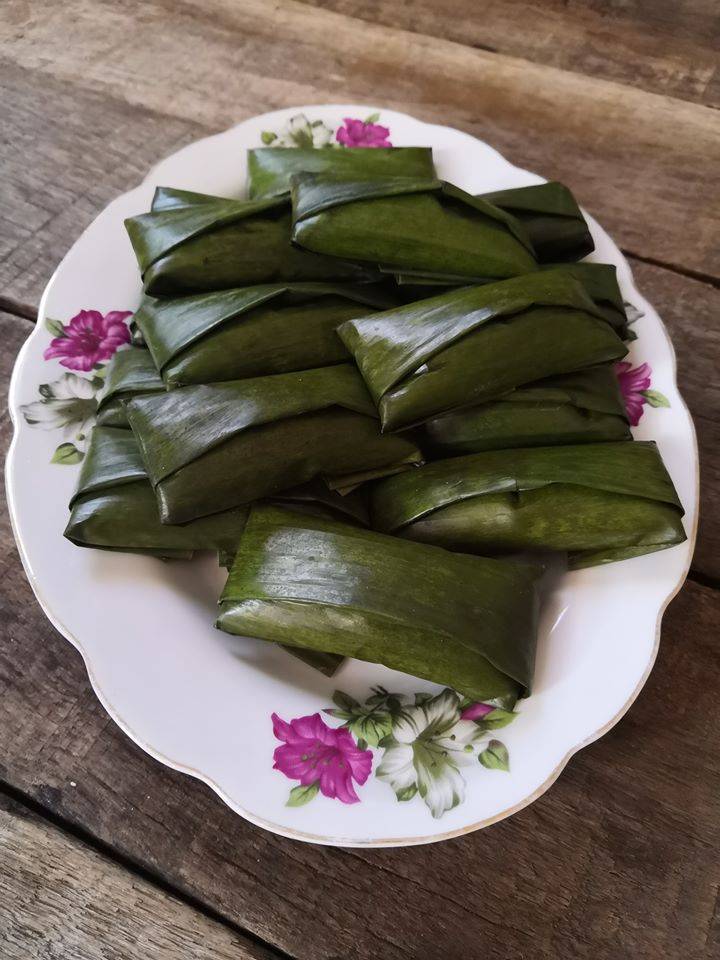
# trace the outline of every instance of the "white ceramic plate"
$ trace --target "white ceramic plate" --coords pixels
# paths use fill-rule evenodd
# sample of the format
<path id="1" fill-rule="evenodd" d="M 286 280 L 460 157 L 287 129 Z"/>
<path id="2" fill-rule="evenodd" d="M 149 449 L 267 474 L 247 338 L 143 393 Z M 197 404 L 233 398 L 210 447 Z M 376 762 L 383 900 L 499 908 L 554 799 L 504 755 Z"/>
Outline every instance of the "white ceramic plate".
<path id="1" fill-rule="evenodd" d="M 228 637 L 212 628 L 215 603 L 224 578 L 211 558 L 165 565 L 152 559 L 76 548 L 61 537 L 83 445 L 94 403 L 93 372 L 74 372 L 43 356 L 54 333 L 82 310 L 130 311 L 139 303 L 140 281 L 122 219 L 148 210 L 155 186 L 164 185 L 230 196 L 244 193 L 247 151 L 278 134 L 286 143 L 308 131 L 296 115 L 322 122 L 308 129 L 318 142 L 337 133 L 345 117 L 367 119 L 373 108 L 356 106 L 308 106 L 266 114 L 187 147 L 160 163 L 139 187 L 112 202 L 74 244 L 47 287 L 40 305 L 40 321 L 20 353 L 11 384 L 10 405 L 16 431 L 7 462 L 7 490 L 13 525 L 27 575 L 48 618 L 83 654 L 92 684 L 108 712 L 133 740 L 158 760 L 206 781 L 237 813 L 270 830 L 299 839 L 335 845 L 400 845 L 436 841 L 483 827 L 522 808 L 548 788 L 573 753 L 607 731 L 628 708 L 646 680 L 656 655 L 662 611 L 683 582 L 692 552 L 697 513 L 698 465 L 693 424 L 676 387 L 673 349 L 658 315 L 635 289 L 628 264 L 603 229 L 591 220 L 597 259 L 616 264 L 625 298 L 642 312 L 629 358 L 645 374 L 642 416 L 634 436 L 656 439 L 686 510 L 687 543 L 662 553 L 565 575 L 543 612 L 535 691 L 508 726 L 490 730 L 468 750 L 458 750 L 478 728 L 461 714 L 457 695 L 378 666 L 352 661 L 332 679 L 321 677 L 274 645 Z M 392 145 L 432 145 L 439 175 L 474 193 L 541 181 L 540 177 L 511 165 L 490 146 L 457 130 L 423 123 L 403 114 L 383 110 L 375 123 L 387 127 Z M 287 754 L 311 752 L 318 734 L 351 762 L 354 804 L 313 791 L 291 790 L 299 784 L 283 773 Z M 335 734 L 343 719 L 325 713 L 338 689 L 364 706 L 378 685 L 398 695 L 406 709 L 401 718 L 390 715 L 381 694 L 370 703 L 376 711 L 366 722 L 358 706 L 351 734 Z M 412 742 L 424 733 L 426 747 L 449 750 L 437 776 L 430 776 Z M 382 129 L 362 123 L 350 131 L 383 140 Z M 287 721 L 319 714 L 316 720 L 273 728 L 272 713 Z M 435 739 L 427 743 L 428 717 L 442 718 Z M 364 733 L 369 751 L 358 759 L 356 741 Z M 275 733 L 290 740 L 273 768 L 274 752 L 282 743 Z M 378 734 L 392 737 L 375 747 Z"/>

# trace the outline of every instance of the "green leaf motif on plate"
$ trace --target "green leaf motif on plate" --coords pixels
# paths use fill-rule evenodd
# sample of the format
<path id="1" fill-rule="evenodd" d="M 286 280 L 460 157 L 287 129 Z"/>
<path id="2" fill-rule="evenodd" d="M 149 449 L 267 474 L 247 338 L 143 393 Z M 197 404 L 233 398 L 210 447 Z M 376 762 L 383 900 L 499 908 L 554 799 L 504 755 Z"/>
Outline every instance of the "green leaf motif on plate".
<path id="1" fill-rule="evenodd" d="M 52 336 L 54 338 L 65 337 L 66 333 L 63 324 L 59 321 L 46 317 L 45 320 L 45 327 Z"/>
<path id="2" fill-rule="evenodd" d="M 661 392 L 651 389 L 640 391 L 640 392 L 650 406 L 656 408 L 662 407 L 666 408 L 670 408 L 670 403 L 666 397 Z"/>
<path id="3" fill-rule="evenodd" d="M 362 706 L 354 701 L 341 709 L 328 709 L 324 711 L 334 717 L 344 721 L 343 725 L 360 741 L 371 747 L 377 747 L 383 739 L 390 735 L 392 731 L 392 719 L 390 713 L 385 710 L 372 706 Z M 335 702 L 340 702 L 336 691 Z M 353 699 L 348 697 L 348 701 Z"/>
<path id="4" fill-rule="evenodd" d="M 65 465 L 76 465 L 82 461 L 84 455 L 72 442 L 66 442 L 59 445 L 56 449 L 51 459 L 50 463 Z"/>
<path id="5" fill-rule="evenodd" d="M 487 714 L 481 720 L 475 721 L 480 728 L 487 730 L 498 729 L 506 726 L 514 720 L 518 716 L 514 712 L 501 709 L 498 708 Z"/>
<path id="6" fill-rule="evenodd" d="M 509 757 L 508 750 L 502 742 L 497 740 L 491 740 L 486 748 L 479 756 L 480 763 L 487 768 L 496 770 L 509 771 Z"/>
<path id="7" fill-rule="evenodd" d="M 332 696 L 333 701 L 340 710 L 350 713 L 354 710 L 360 709 L 360 703 L 342 691 L 336 690 Z"/>
<path id="8" fill-rule="evenodd" d="M 310 802 L 317 794 L 319 790 L 319 780 L 315 780 L 312 784 L 305 786 L 298 786 L 291 789 L 286 806 L 291 807 L 297 807 L 302 806 Z"/>

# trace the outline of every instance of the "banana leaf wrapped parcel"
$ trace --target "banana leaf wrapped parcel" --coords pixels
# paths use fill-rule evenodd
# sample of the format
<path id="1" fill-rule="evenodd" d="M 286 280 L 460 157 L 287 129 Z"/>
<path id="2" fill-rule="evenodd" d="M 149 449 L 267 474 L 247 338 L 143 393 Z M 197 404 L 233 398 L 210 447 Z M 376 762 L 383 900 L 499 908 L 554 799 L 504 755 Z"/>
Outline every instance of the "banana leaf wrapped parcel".
<path id="1" fill-rule="evenodd" d="M 70 516 L 64 536 L 77 545 L 115 551 L 146 554 L 166 559 L 187 559 L 197 550 L 213 550 L 218 552 L 221 562 L 227 564 L 234 555 L 248 512 L 246 507 L 236 508 L 180 526 L 160 523 L 155 495 L 146 473 L 138 446 L 132 433 L 127 429 L 96 426 L 92 433 L 87 453 L 82 464 L 77 487 L 70 502 Z"/>
<path id="2" fill-rule="evenodd" d="M 521 386 L 495 401 L 459 409 L 427 421 L 419 429 L 419 442 L 425 454 L 435 457 L 449 457 L 495 449 L 626 440 L 631 438 L 627 415 L 618 380 L 611 365 L 606 364 Z"/>
<path id="3" fill-rule="evenodd" d="M 274 507 L 253 508 L 222 596 L 217 627 L 231 633 L 299 647 L 309 647 L 380 664 L 449 686 L 475 700 L 498 698 L 510 705 L 530 691 L 533 675 L 537 627 L 537 584 L 541 571 L 540 566 L 461 555 L 339 523 L 295 515 Z"/>
<path id="4" fill-rule="evenodd" d="M 686 539 L 682 522 L 683 508 L 654 442 L 625 441 L 613 443 L 498 450 L 435 462 L 404 476 L 400 475 L 376 483 L 372 493 L 372 518 L 375 529 L 454 550 L 487 555 L 524 550 L 567 551 L 570 568 L 580 568 L 643 555 L 677 545 Z"/>
<path id="5" fill-rule="evenodd" d="M 579 281 L 591 299 L 602 312 L 605 318 L 622 339 L 635 339 L 629 332 L 628 326 L 629 322 L 624 299 L 619 287 L 615 265 L 611 264 L 583 261 L 578 263 L 550 263 L 541 265 L 540 269 L 553 272 L 561 271 Z M 482 278 L 464 279 L 460 277 L 435 277 L 400 272 L 394 274 L 399 299 L 404 303 L 439 295 L 448 291 L 449 287 L 466 286 L 470 283 L 479 284 L 487 282 Z"/>
<path id="6" fill-rule="evenodd" d="M 523 224 L 535 249 L 538 259 L 541 263 L 578 260 L 594 251 L 594 243 L 588 225 L 571 191 L 561 183 L 552 181 L 540 184 L 491 192 L 480 195 L 482 199 L 511 214 Z"/>
<path id="7" fill-rule="evenodd" d="M 330 489 L 324 481 L 316 479 L 276 494 L 269 501 L 278 506 L 296 512 L 305 513 L 325 519 L 332 519 L 370 528 L 369 505 L 368 489 L 363 488 L 342 494 Z"/>
<path id="8" fill-rule="evenodd" d="M 337 326 L 344 321 L 376 309 L 386 309 L 395 302 L 384 289 L 375 284 L 345 285 L 299 283 L 259 285 L 175 298 L 144 298 L 134 317 L 158 369 L 168 387 L 197 383 L 206 383 L 296 371 L 347 361 L 351 357 L 336 332 Z"/>
<path id="9" fill-rule="evenodd" d="M 97 423 L 102 426 L 129 428 L 123 402 L 133 396 L 162 392 L 167 388 L 159 375 L 148 350 L 136 346 L 116 353 L 107 366 L 104 384 L 98 396 Z"/>
<path id="10" fill-rule="evenodd" d="M 538 269 L 533 248 L 522 226 L 512 216 L 448 183 L 430 179 L 397 178 L 351 182 L 325 175 L 299 174 L 292 179 L 293 219 L 292 239 L 295 244 L 316 253 L 381 266 L 394 271 L 415 270 L 422 272 L 494 279 L 516 276 Z"/>
<path id="11" fill-rule="evenodd" d="M 494 399 L 524 384 L 622 358 L 628 349 L 576 279 L 558 271 L 539 272 L 484 286 L 464 288 L 341 324 L 338 332 L 353 355 L 379 411 L 383 430 L 395 430 L 413 426 L 441 413 Z"/>
<path id="12" fill-rule="evenodd" d="M 169 188 L 157 188 L 150 212 L 126 220 L 125 225 L 136 256 L 147 294 L 155 296 L 173 296 L 200 291 L 284 281 L 365 279 L 369 272 L 362 267 L 295 248 L 290 244 L 291 210 L 288 198 L 271 198 L 252 201 L 224 198 Z"/>
<path id="13" fill-rule="evenodd" d="M 282 195 L 290 190 L 291 176 L 300 173 L 328 173 L 348 180 L 359 181 L 392 177 L 408 177 L 426 179 L 434 179 L 435 173 L 431 148 L 427 147 L 319 149 L 311 147 L 305 148 L 286 148 L 270 146 L 248 150 L 248 195 L 251 200 Z"/>
<path id="14" fill-rule="evenodd" d="M 579 263 L 555 264 L 545 264 L 540 268 L 546 271 L 560 272 L 573 277 L 580 282 L 586 292 L 603 314 L 606 319 L 622 339 L 628 339 L 628 321 L 625 302 L 618 283 L 616 266 L 610 264 L 584 261 Z"/>
<path id="15" fill-rule="evenodd" d="M 160 524 L 155 496 L 145 473 L 136 443 L 128 430 L 96 427 L 92 435 L 87 455 L 83 462 L 77 488 L 70 503 L 71 514 L 64 536 L 78 546 L 153 556 L 166 560 L 190 559 L 197 550 L 217 551 L 220 564 L 230 568 L 249 512 L 249 507 L 240 507 L 181 525 Z M 332 676 L 344 658 L 327 652 L 285 647 L 289 652 L 325 675 Z M 307 489 L 303 491 L 288 491 L 284 502 L 296 509 L 296 499 L 308 513 L 313 511 L 313 496 L 321 504 L 332 504 L 327 508 L 320 506 L 318 516 L 333 516 L 334 501 L 328 498 L 327 491 Z"/>
<path id="16" fill-rule="evenodd" d="M 409 438 L 381 435 L 374 406 L 356 369 L 348 363 L 298 372 L 206 385 L 182 387 L 160 395 L 130 400 L 127 405 L 128 420 L 141 448 L 144 463 L 156 493 L 162 522 L 180 523 L 269 496 L 319 477 L 335 477 L 369 470 L 381 475 L 422 461 L 421 452 Z"/>

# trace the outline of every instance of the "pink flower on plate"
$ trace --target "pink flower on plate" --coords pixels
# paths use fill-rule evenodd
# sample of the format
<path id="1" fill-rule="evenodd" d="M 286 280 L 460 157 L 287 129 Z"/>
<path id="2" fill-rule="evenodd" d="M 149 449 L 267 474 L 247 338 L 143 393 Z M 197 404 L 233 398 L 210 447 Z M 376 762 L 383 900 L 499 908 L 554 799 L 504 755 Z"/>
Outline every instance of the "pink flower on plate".
<path id="1" fill-rule="evenodd" d="M 274 750 L 274 768 L 280 771 L 288 778 L 299 781 L 301 787 L 317 786 L 324 796 L 338 799 L 347 804 L 359 802 L 359 798 L 353 786 L 353 780 L 361 785 L 365 783 L 371 771 L 372 763 L 372 751 L 359 749 L 349 731 L 344 728 L 330 728 L 323 721 L 319 713 L 295 719 L 288 723 L 273 712 L 272 716 L 274 736 L 284 743 Z"/>
<path id="2" fill-rule="evenodd" d="M 461 719 L 475 721 L 483 718 L 497 708 L 484 703 L 474 703 L 465 708 L 461 713 Z"/>
<path id="3" fill-rule="evenodd" d="M 639 422 L 643 414 L 643 406 L 648 400 L 644 393 L 649 390 L 651 383 L 652 368 L 646 362 L 633 369 L 631 363 L 627 361 L 621 361 L 614 366 L 624 400 L 630 424 L 635 427 Z"/>
<path id="4" fill-rule="evenodd" d="M 130 333 L 125 319 L 131 315 L 131 311 L 111 311 L 103 316 L 98 310 L 82 310 L 63 327 L 63 335 L 53 339 L 44 353 L 44 359 L 60 358 L 60 364 L 72 370 L 90 371 L 96 364 L 110 359 L 120 346 L 130 342 Z"/>
<path id="5" fill-rule="evenodd" d="M 344 126 L 339 128 L 336 133 L 336 138 L 338 142 L 347 147 L 386 148 L 392 147 L 392 143 L 388 139 L 390 133 L 389 128 L 375 123 L 371 119 L 364 121 L 358 119 L 344 118 Z"/>

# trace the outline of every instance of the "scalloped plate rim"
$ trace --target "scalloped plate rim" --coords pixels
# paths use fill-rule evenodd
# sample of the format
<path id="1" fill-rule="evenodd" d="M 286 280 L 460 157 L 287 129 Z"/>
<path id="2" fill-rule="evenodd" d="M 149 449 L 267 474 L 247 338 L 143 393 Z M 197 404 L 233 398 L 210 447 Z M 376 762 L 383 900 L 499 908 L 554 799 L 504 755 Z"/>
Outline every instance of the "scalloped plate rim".
<path id="1" fill-rule="evenodd" d="M 624 715 L 640 693 L 653 667 L 658 653 L 662 618 L 668 605 L 681 589 L 689 572 L 697 531 L 699 492 L 699 462 L 697 438 L 692 418 L 677 384 L 676 356 L 672 341 L 661 318 L 659 322 L 671 355 L 673 383 L 689 424 L 693 448 L 695 485 L 694 521 L 685 545 L 688 557 L 683 571 L 661 604 L 657 614 L 654 645 L 646 667 L 630 697 L 611 718 L 568 750 L 541 784 L 521 801 L 491 816 L 455 829 L 413 837 L 359 839 L 355 837 L 325 836 L 295 829 L 264 819 L 230 798 L 213 778 L 181 761 L 167 756 L 144 740 L 113 705 L 94 673 L 90 652 L 57 617 L 45 599 L 18 531 L 12 475 L 14 469 L 18 436 L 20 425 L 18 387 L 21 371 L 32 340 L 42 328 L 46 303 L 55 279 L 69 256 L 97 218 L 139 188 L 152 182 L 159 167 L 192 151 L 198 144 L 222 137 L 251 121 L 264 120 L 268 125 L 281 123 L 291 114 L 330 111 L 367 114 L 379 109 L 364 105 L 314 104 L 282 109 L 251 117 L 227 129 L 192 142 L 160 160 L 152 166 L 139 185 L 110 201 L 73 243 L 48 281 L 38 306 L 38 320 L 20 349 L 13 368 L 8 395 L 8 402 L 13 432 L 5 463 L 6 493 L 11 526 L 26 575 L 43 611 L 50 622 L 79 652 L 83 660 L 92 688 L 106 711 L 123 732 L 145 752 L 168 767 L 193 777 L 206 784 L 235 812 L 255 825 L 287 838 L 323 845 L 347 847 L 399 847 L 438 842 L 471 833 L 515 814 L 539 798 L 551 787 L 575 753 L 588 746 L 608 732 Z M 537 177 L 534 173 L 510 163 L 496 148 L 477 137 L 447 125 L 427 123 L 411 115 L 382 109 L 383 115 L 395 114 L 421 123 L 431 129 L 449 131 L 481 144 L 518 171 Z M 637 289 L 629 264 L 623 256 L 632 286 L 639 299 L 644 299 Z"/>

